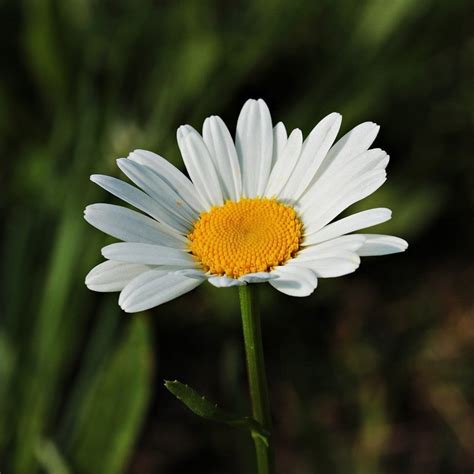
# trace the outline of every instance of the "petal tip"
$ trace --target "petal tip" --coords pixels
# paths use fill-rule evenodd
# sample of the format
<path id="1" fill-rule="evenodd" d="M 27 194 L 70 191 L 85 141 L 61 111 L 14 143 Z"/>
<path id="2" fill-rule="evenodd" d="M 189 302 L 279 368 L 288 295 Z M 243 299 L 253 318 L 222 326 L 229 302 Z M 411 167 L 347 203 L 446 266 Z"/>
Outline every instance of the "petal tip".
<path id="1" fill-rule="evenodd" d="M 117 166 L 122 170 L 130 161 L 133 161 L 126 158 L 120 157 L 122 158 L 117 158 L 116 161 Z"/>

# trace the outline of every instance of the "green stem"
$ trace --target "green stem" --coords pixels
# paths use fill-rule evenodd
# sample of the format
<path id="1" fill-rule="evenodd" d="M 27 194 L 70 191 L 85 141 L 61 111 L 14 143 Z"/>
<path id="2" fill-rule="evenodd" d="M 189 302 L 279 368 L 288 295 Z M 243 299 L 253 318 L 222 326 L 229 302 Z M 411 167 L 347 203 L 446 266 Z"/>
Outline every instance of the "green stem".
<path id="1" fill-rule="evenodd" d="M 252 406 L 253 416 L 262 426 L 269 433 L 271 433 L 271 419 L 262 343 L 260 317 L 258 307 L 256 289 L 257 284 L 251 284 L 238 287 L 239 291 L 245 349 L 247 365 L 249 388 Z M 273 474 L 275 470 L 275 466 L 271 436 L 268 437 L 268 446 L 261 437 L 252 435 L 255 445 L 258 470 L 258 474 Z"/>

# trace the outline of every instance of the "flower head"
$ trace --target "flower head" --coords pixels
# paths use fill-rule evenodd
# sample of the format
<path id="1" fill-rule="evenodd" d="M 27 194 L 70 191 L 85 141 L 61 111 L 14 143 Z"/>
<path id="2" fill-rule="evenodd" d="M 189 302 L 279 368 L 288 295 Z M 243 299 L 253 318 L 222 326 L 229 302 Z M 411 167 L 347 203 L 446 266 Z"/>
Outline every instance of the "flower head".
<path id="1" fill-rule="evenodd" d="M 376 191 L 385 181 L 389 157 L 383 150 L 370 148 L 380 128 L 370 121 L 357 126 L 334 144 L 341 122 L 340 114 L 332 113 L 319 122 L 304 141 L 300 129 L 295 129 L 289 135 L 281 122 L 274 127 L 264 100 L 247 100 L 238 119 L 235 144 L 225 124 L 218 116 L 205 119 L 202 136 L 189 125 L 180 127 L 177 134 L 178 144 L 190 179 L 159 155 L 143 150 L 136 150 L 117 161 L 119 168 L 137 187 L 112 177 L 93 174 L 91 180 L 142 212 L 108 204 L 92 204 L 85 209 L 85 219 L 100 230 L 122 241 L 102 248 L 106 261 L 93 268 L 86 278 L 86 284 L 92 290 L 105 292 L 120 291 L 119 305 L 127 312 L 137 312 L 159 305 L 191 290 L 206 280 L 218 288 L 267 281 L 278 290 L 291 296 L 306 296 L 314 292 L 319 278 L 342 276 L 358 269 L 361 256 L 382 255 L 404 251 L 408 244 L 400 238 L 385 235 L 352 233 L 390 220 L 392 211 L 384 208 L 372 209 L 332 221 L 347 208 Z"/>

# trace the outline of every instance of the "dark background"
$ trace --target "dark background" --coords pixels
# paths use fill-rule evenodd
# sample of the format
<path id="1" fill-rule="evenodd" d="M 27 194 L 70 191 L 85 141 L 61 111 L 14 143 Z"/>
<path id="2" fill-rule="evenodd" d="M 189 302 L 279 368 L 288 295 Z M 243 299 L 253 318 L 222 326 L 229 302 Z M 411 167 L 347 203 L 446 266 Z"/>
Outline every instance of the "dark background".
<path id="1" fill-rule="evenodd" d="M 365 259 L 359 271 L 343 278 L 323 280 L 311 298 L 289 298 L 262 284 L 263 329 L 280 474 L 332 473 L 471 473 L 474 468 L 474 315 L 473 297 L 474 111 L 474 6 L 472 0 L 270 1 L 156 1 L 28 0 L 0 2 L 0 123 L 1 188 L 0 469 L 3 474 L 232 473 L 253 473 L 253 446 L 248 434 L 196 418 L 163 387 L 163 379 L 177 379 L 188 383 L 225 408 L 242 414 L 249 412 L 237 295 L 234 289 L 218 290 L 207 284 L 192 293 L 140 315 L 124 315 L 117 305 L 117 295 L 91 293 L 83 284 L 85 273 L 100 260 L 100 249 L 109 239 L 86 224 L 81 215 L 86 204 L 103 201 L 119 203 L 88 181 L 91 173 L 119 175 L 114 160 L 139 147 L 156 151 L 181 167 L 174 133 L 182 122 L 200 128 L 206 115 L 220 114 L 233 131 L 240 107 L 248 97 L 266 99 L 275 120 L 307 132 L 329 111 L 343 113 L 343 132 L 368 119 L 383 126 L 375 144 L 391 154 L 388 182 L 375 194 L 352 208 L 391 207 L 395 217 L 375 231 L 405 237 L 411 245 L 405 254 Z"/>

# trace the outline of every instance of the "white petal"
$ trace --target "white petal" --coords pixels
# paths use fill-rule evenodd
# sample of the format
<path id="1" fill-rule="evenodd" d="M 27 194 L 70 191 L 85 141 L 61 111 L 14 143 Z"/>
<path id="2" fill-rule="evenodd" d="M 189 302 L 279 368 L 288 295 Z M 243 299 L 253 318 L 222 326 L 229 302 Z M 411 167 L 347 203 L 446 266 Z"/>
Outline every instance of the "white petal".
<path id="1" fill-rule="evenodd" d="M 345 135 L 331 148 L 315 176 L 315 180 L 327 171 L 334 171 L 339 168 L 343 168 L 355 157 L 369 149 L 376 137 L 380 128 L 377 124 L 370 122 L 366 122 L 357 126 Z"/>
<path id="2" fill-rule="evenodd" d="M 286 145 L 288 138 L 287 132 L 285 126 L 282 122 L 278 122 L 273 129 L 273 137 L 272 160 L 272 169 L 277 161 L 279 160 L 282 155 L 282 152 Z"/>
<path id="3" fill-rule="evenodd" d="M 389 157 L 385 151 L 378 149 L 372 149 L 355 157 L 344 167 L 335 172 L 329 171 L 323 175 L 320 179 L 310 186 L 298 202 L 298 208 L 302 214 L 309 209 L 317 207 L 319 210 L 326 203 L 341 195 L 341 191 L 346 189 L 362 178 L 368 173 L 375 170 L 381 170 L 385 169 L 389 161 Z"/>
<path id="4" fill-rule="evenodd" d="M 222 190 L 225 198 L 237 201 L 241 197 L 242 191 L 242 181 L 239 161 L 233 140 L 225 124 L 220 117 L 215 116 L 211 116 L 204 121 L 203 130 L 203 139 L 209 150 L 216 170 L 221 183 Z"/>
<path id="5" fill-rule="evenodd" d="M 187 269 L 179 269 L 174 271 L 173 273 L 190 278 L 198 279 L 200 280 L 204 280 L 208 279 L 206 274 L 203 270 L 186 268 Z"/>
<path id="6" fill-rule="evenodd" d="M 117 160 L 117 164 L 127 177 L 154 199 L 161 208 L 162 212 L 161 220 L 169 225 L 173 226 L 180 222 L 183 226 L 190 225 L 198 218 L 198 215 L 181 197 L 167 182 L 152 169 L 128 159 L 123 158 Z"/>
<path id="7" fill-rule="evenodd" d="M 326 241 L 345 234 L 380 224 L 391 219 L 392 213 L 390 209 L 384 208 L 376 208 L 356 213 L 334 222 L 311 234 L 311 227 L 305 230 L 306 233 L 303 240 L 302 245 L 307 246 Z"/>
<path id="8" fill-rule="evenodd" d="M 348 274 L 353 272 L 360 266 L 360 259 L 358 255 L 352 252 L 340 251 L 337 255 L 305 261 L 299 264 L 303 264 L 314 272 L 317 277 L 324 278 L 336 277 Z M 291 267 L 299 263 L 296 258 L 287 264 L 287 267 Z"/>
<path id="9" fill-rule="evenodd" d="M 119 304 L 124 311 L 131 313 L 142 311 L 152 308 L 169 301 L 190 291 L 200 285 L 203 280 L 192 279 L 184 276 L 165 272 L 158 270 L 152 270 L 143 273 L 130 282 L 122 291 L 119 298 Z"/>
<path id="10" fill-rule="evenodd" d="M 148 266 L 139 264 L 133 264 L 108 260 L 102 263 L 93 268 L 87 275 L 85 279 L 85 283 L 88 288 L 94 291 L 103 292 L 108 292 L 121 291 L 133 278 L 150 269 Z"/>
<path id="11" fill-rule="evenodd" d="M 349 251 L 353 253 L 362 247 L 366 239 L 365 239 L 364 235 L 358 234 L 353 235 L 348 235 L 342 236 L 317 244 L 306 247 L 303 250 L 299 251 L 295 258 L 291 261 L 298 263 L 302 261 L 312 260 L 316 258 L 323 258 L 327 256 L 336 256 L 341 252 Z"/>
<path id="12" fill-rule="evenodd" d="M 107 259 L 125 262 L 136 263 L 151 265 L 166 265 L 191 268 L 195 267 L 195 261 L 191 255 L 185 251 L 157 245 L 141 243 L 133 243 L 124 242 L 108 245 L 102 249 L 102 255 Z"/>
<path id="13" fill-rule="evenodd" d="M 363 199 L 377 190 L 386 180 L 386 174 L 384 170 L 375 170 L 375 171 L 367 173 L 348 187 L 341 196 L 336 196 L 330 201 L 323 204 L 314 211 L 310 209 L 304 213 L 300 213 L 306 228 L 314 232 L 322 228 L 348 207 L 353 204 Z"/>
<path id="14" fill-rule="evenodd" d="M 213 276 L 215 277 L 211 277 L 207 280 L 214 286 L 220 288 L 236 286 L 242 286 L 246 284 L 246 282 L 238 279 L 226 277 L 227 276 Z"/>
<path id="15" fill-rule="evenodd" d="M 275 273 L 263 272 L 257 272 L 253 273 L 249 273 L 239 278 L 239 280 L 243 281 L 247 283 L 261 283 L 266 282 L 279 278 L 279 275 Z"/>
<path id="16" fill-rule="evenodd" d="M 319 122 L 304 142 L 301 154 L 294 170 L 280 196 L 282 199 L 294 201 L 300 197 L 312 180 L 322 162 L 335 139 L 339 130 L 341 123 L 341 115 L 337 113 L 332 113 Z"/>
<path id="17" fill-rule="evenodd" d="M 264 101 L 260 98 L 258 101 L 250 99 L 244 105 L 238 119 L 236 135 L 236 147 L 239 158 L 242 173 L 243 195 L 249 197 L 263 196 L 271 169 L 273 148 L 273 134 L 271 116 L 268 108 Z"/>
<path id="18" fill-rule="evenodd" d="M 187 170 L 195 186 L 197 192 L 203 202 L 209 207 L 216 205 L 222 205 L 224 201 L 220 185 L 218 176 L 208 149 L 201 136 L 195 129 L 188 125 L 184 125 L 179 128 L 177 134 L 178 144 Z"/>
<path id="19" fill-rule="evenodd" d="M 99 203 L 87 206 L 84 215 L 86 221 L 95 227 L 107 234 L 120 240 L 131 242 L 151 243 L 174 248 L 185 248 L 188 242 L 187 238 L 173 231 L 154 220 L 135 211 L 119 206 Z"/>
<path id="20" fill-rule="evenodd" d="M 112 177 L 101 175 L 92 175 L 90 179 L 107 191 L 128 203 L 166 225 L 179 232 L 184 234 L 189 232 L 189 225 L 187 225 L 180 219 L 174 218 L 172 219 L 164 212 L 162 207 L 151 197 L 142 191 L 127 183 Z M 172 222 L 172 224 L 166 224 Z"/>
<path id="21" fill-rule="evenodd" d="M 404 240 L 394 236 L 374 234 L 362 234 L 366 239 L 364 245 L 356 252 L 361 256 L 374 256 L 391 254 L 405 251 L 409 244 Z"/>
<path id="22" fill-rule="evenodd" d="M 310 295 L 317 286 L 317 278 L 311 270 L 305 267 L 296 265 L 289 266 L 288 265 L 277 267 L 272 271 L 280 278 L 269 281 L 272 286 L 281 292 L 291 296 L 301 297 Z"/>
<path id="23" fill-rule="evenodd" d="M 297 163 L 301 152 L 303 137 L 300 129 L 293 130 L 288 139 L 285 146 L 281 152 L 281 155 L 271 171 L 265 195 L 269 197 L 278 196 L 287 182 Z"/>
<path id="24" fill-rule="evenodd" d="M 204 211 L 208 208 L 200 199 L 193 184 L 183 173 L 164 158 L 154 153 L 144 150 L 136 150 L 129 154 L 129 159 L 143 165 L 150 167 L 168 183 L 197 213 Z"/>

